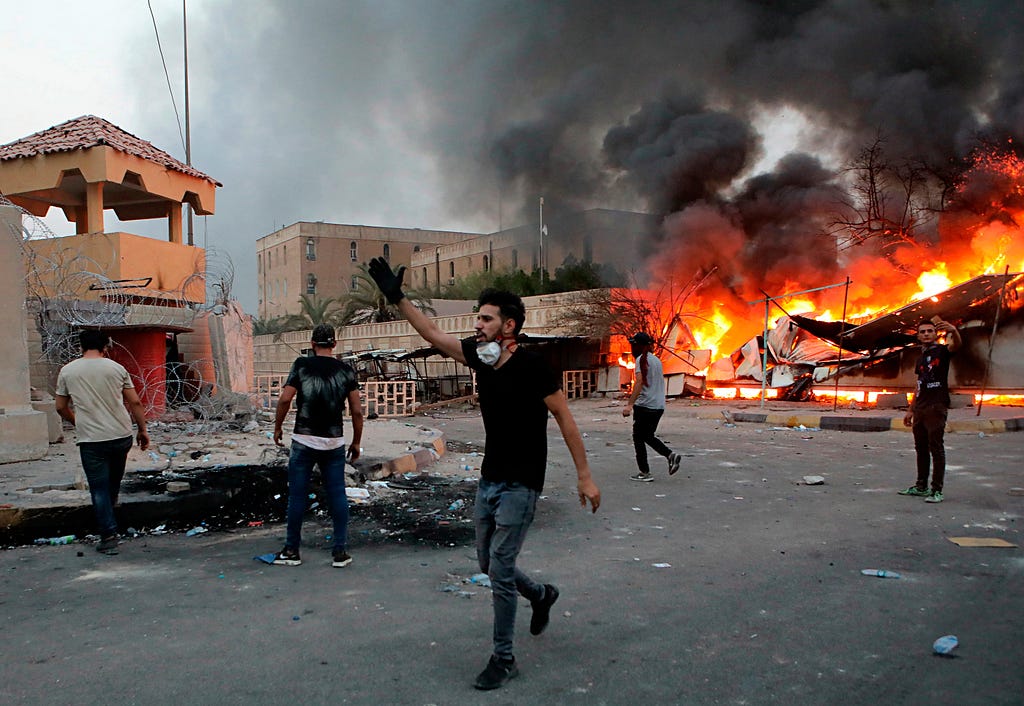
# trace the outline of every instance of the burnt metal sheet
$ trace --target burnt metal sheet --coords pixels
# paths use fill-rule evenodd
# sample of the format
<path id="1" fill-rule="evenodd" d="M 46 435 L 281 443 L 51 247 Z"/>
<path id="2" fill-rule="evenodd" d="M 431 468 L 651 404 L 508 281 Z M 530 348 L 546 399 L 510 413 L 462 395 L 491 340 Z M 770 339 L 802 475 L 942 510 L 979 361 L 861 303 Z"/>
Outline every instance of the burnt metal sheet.
<path id="1" fill-rule="evenodd" d="M 974 319 L 991 321 L 995 315 L 998 293 L 1004 285 L 1009 293 L 1024 282 L 1024 273 L 981 275 L 938 294 L 910 304 L 859 326 L 847 328 L 842 338 L 842 347 L 846 350 L 873 354 L 877 351 L 904 346 L 916 342 L 916 337 L 910 334 L 919 322 L 937 315 L 955 324 L 959 324 Z M 842 322 L 825 322 L 794 315 L 793 320 L 801 327 L 817 336 L 838 344 Z"/>

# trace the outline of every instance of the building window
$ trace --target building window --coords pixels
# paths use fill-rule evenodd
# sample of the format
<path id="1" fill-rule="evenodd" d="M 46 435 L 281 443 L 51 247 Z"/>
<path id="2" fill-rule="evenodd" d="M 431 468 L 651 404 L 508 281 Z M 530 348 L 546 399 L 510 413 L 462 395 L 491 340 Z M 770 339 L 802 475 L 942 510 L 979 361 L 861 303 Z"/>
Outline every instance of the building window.
<path id="1" fill-rule="evenodd" d="M 454 261 L 450 261 L 449 264 L 449 276 L 454 279 L 455 273 L 455 266 Z"/>
<path id="2" fill-rule="evenodd" d="M 283 245 L 282 256 L 282 264 L 286 265 L 287 263 L 287 245 Z"/>
<path id="3" fill-rule="evenodd" d="M 514 248 L 512 251 L 512 264 L 513 268 L 518 268 L 518 251 Z"/>
<path id="4" fill-rule="evenodd" d="M 422 269 L 422 285 L 425 289 L 427 286 L 427 268 L 425 267 L 423 268 Z"/>
<path id="5" fill-rule="evenodd" d="M 317 278 L 312 272 L 307 275 L 306 290 L 307 295 L 315 295 L 316 293 Z"/>
<path id="6" fill-rule="evenodd" d="M 415 245 L 413 249 L 413 252 L 416 253 L 420 252 L 420 248 L 421 249 L 419 245 Z"/>
<path id="7" fill-rule="evenodd" d="M 483 268 L 485 272 L 490 270 L 489 269 L 489 259 L 487 255 L 483 256 Z"/>
<path id="8" fill-rule="evenodd" d="M 262 262 L 262 255 L 258 253 L 258 272 L 262 273 L 263 269 Z"/>
<path id="9" fill-rule="evenodd" d="M 358 261 L 357 249 L 357 244 L 354 240 L 350 244 L 350 255 L 352 263 Z"/>
<path id="10" fill-rule="evenodd" d="M 350 288 L 351 291 L 355 291 L 358 290 L 358 280 L 357 276 L 353 275 L 351 279 Z"/>
<path id="11" fill-rule="evenodd" d="M 383 256 L 384 260 L 390 262 L 390 246 L 386 242 L 383 246 Z"/>
<path id="12" fill-rule="evenodd" d="M 306 242 L 306 259 L 312 261 L 316 261 L 316 244 L 313 238 L 309 238 Z"/>

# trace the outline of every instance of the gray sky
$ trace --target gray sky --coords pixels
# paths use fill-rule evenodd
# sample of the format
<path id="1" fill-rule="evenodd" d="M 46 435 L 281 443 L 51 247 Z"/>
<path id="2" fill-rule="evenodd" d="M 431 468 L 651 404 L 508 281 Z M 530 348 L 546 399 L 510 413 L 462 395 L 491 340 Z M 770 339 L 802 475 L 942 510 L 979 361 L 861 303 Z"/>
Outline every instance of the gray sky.
<path id="1" fill-rule="evenodd" d="M 608 207 L 664 213 L 674 226 L 634 246 L 655 254 L 667 239 L 677 257 L 717 263 L 703 251 L 719 239 L 699 238 L 700 258 L 677 224 L 704 221 L 708 209 L 745 222 L 737 242 L 762 269 L 758 282 L 780 265 L 791 239 L 806 235 L 793 225 L 824 208 L 837 179 L 834 169 L 882 131 L 890 154 L 939 163 L 967 155 L 979 135 L 1024 140 L 1024 81 L 1022 69 L 1024 10 L 1019 2 L 870 2 L 866 0 L 759 2 L 737 0 L 596 2 L 385 0 L 188 0 L 193 164 L 222 183 L 215 216 L 196 222 L 196 241 L 227 253 L 235 265 L 234 293 L 250 313 L 256 309 L 255 239 L 298 220 L 492 232 L 531 218 L 541 194 L 548 208 Z M 96 114 L 183 160 L 184 153 L 146 2 L 142 0 L 54 0 L 5 8 L 0 43 L 7 99 L 0 115 L 0 144 L 83 114 Z M 181 1 L 152 0 L 179 114 L 183 117 Z M 803 257 L 799 266 L 832 276 L 830 263 Z M 46 221 L 60 235 L 72 230 L 57 213 Z M 772 214 L 750 205 L 770 199 Z M 806 153 L 778 161 L 791 150 Z"/>

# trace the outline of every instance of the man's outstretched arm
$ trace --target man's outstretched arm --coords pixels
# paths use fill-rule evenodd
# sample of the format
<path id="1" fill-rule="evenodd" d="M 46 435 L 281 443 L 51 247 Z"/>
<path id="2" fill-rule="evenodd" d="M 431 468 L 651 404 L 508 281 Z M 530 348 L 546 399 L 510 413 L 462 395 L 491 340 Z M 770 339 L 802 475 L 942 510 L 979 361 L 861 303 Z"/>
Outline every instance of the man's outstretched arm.
<path id="1" fill-rule="evenodd" d="M 406 268 L 402 265 L 395 273 L 383 258 L 373 258 L 369 265 L 369 273 L 390 303 L 398 307 L 403 316 L 426 341 L 446 355 L 461 363 L 466 362 L 459 339 L 439 328 L 436 323 L 411 303 L 402 290 L 402 279 Z"/>

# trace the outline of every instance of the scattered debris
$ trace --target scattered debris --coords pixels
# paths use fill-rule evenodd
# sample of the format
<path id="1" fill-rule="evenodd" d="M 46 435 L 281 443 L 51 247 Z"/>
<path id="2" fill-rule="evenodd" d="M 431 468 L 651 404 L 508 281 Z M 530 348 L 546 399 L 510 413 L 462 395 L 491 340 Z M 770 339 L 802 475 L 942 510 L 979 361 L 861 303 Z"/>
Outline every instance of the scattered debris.
<path id="1" fill-rule="evenodd" d="M 654 563 L 653 562 L 652 567 L 657 568 L 671 568 L 671 564 L 662 562 L 663 563 Z"/>
<path id="2" fill-rule="evenodd" d="M 1016 545 L 1000 538 L 980 537 L 947 537 L 948 540 L 959 546 L 966 547 L 985 547 L 1014 548 Z"/>
<path id="3" fill-rule="evenodd" d="M 42 538 L 35 539 L 33 544 L 40 545 L 64 545 L 73 543 L 76 539 L 76 535 L 72 534 L 58 537 Z"/>
<path id="4" fill-rule="evenodd" d="M 958 646 L 958 638 L 954 635 L 946 635 L 937 639 L 933 644 L 933 651 L 935 655 L 950 656 L 954 656 L 950 653 Z"/>
<path id="5" fill-rule="evenodd" d="M 861 572 L 864 575 L 873 576 L 881 578 L 885 578 L 900 579 L 902 575 L 896 572 L 882 569 L 862 569 Z"/>
<path id="6" fill-rule="evenodd" d="M 806 485 L 820 485 L 824 484 L 825 480 L 824 476 L 814 475 L 808 475 L 803 477 L 803 480 Z"/>
<path id="7" fill-rule="evenodd" d="M 477 573 L 466 580 L 470 583 L 484 587 L 491 588 L 491 581 L 487 573 Z"/>

